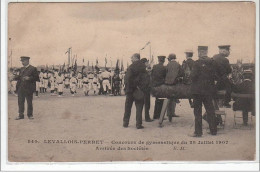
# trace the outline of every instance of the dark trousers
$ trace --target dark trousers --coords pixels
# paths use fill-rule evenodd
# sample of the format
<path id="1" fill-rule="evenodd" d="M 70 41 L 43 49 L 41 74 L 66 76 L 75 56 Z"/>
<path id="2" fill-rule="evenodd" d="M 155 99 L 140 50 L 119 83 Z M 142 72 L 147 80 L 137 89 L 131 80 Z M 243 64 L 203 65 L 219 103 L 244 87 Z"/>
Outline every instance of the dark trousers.
<path id="1" fill-rule="evenodd" d="M 100 85 L 100 88 L 98 93 L 99 95 L 103 94 L 103 88 L 102 81 L 99 81 Z"/>
<path id="2" fill-rule="evenodd" d="M 148 120 L 150 119 L 149 110 L 150 112 L 150 92 L 145 92 L 144 95 L 144 101 L 145 115 L 145 119 Z"/>
<path id="3" fill-rule="evenodd" d="M 217 83 L 217 87 L 219 90 L 224 89 L 226 92 L 224 100 L 225 104 L 230 102 L 231 100 L 232 86 L 230 80 L 225 76 L 223 77 L 222 77 L 220 81 Z"/>
<path id="4" fill-rule="evenodd" d="M 25 98 L 27 102 L 27 115 L 28 117 L 32 117 L 33 115 L 33 106 L 32 102 L 33 98 L 33 94 L 32 92 L 28 93 L 20 91 L 18 93 L 18 99 L 19 113 L 19 117 L 22 117 L 23 119 L 24 115 L 24 108 Z"/>
<path id="5" fill-rule="evenodd" d="M 160 118 L 160 114 L 162 109 L 163 103 L 163 99 L 156 98 L 155 103 L 154 112 L 153 119 L 159 119 Z"/>
<path id="6" fill-rule="evenodd" d="M 242 110 L 243 119 L 243 123 L 246 124 L 248 123 L 248 111 L 246 110 Z"/>
<path id="7" fill-rule="evenodd" d="M 167 116 L 169 117 L 173 117 L 175 114 L 176 103 L 176 99 L 172 98 L 170 98 L 168 103 L 167 110 Z"/>
<path id="8" fill-rule="evenodd" d="M 213 102 L 213 100 L 212 96 L 208 95 L 194 95 L 194 101 L 193 99 L 194 106 L 195 124 L 195 133 L 199 135 L 202 135 L 202 104 L 203 104 L 206 110 L 208 117 L 210 131 L 212 134 L 216 134 L 217 133 L 217 129 L 215 113 Z"/>
<path id="9" fill-rule="evenodd" d="M 126 94 L 125 107 L 125 111 L 123 120 L 124 124 L 127 124 L 128 126 L 129 122 L 131 113 L 131 109 L 133 104 L 133 102 L 135 102 L 136 110 L 136 126 L 138 126 L 142 125 L 142 113 L 144 102 L 143 98 L 142 100 L 135 100 L 133 96 L 133 93 L 128 93 Z"/>

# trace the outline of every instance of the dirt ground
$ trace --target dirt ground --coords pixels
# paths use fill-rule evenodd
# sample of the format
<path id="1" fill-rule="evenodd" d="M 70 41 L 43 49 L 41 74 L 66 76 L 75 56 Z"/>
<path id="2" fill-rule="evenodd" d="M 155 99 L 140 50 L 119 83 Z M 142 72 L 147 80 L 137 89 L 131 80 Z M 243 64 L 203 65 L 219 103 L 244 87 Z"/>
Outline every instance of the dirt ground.
<path id="1" fill-rule="evenodd" d="M 194 131 L 194 120 L 193 109 L 191 109 L 187 100 L 183 100 L 177 105 L 176 114 L 181 116 L 173 119 L 172 123 L 165 119 L 162 129 L 158 127 L 158 120 L 151 122 L 147 122 L 143 121 L 144 129 L 138 130 L 135 127 L 135 108 L 133 105 L 129 128 L 123 128 L 122 124 L 125 96 L 93 96 L 93 92 L 87 97 L 84 96 L 81 88 L 73 98 L 66 89 L 65 97 L 50 96 L 49 92 L 45 94 L 41 94 L 39 98 L 34 98 L 33 102 L 34 108 L 34 120 L 29 120 L 26 116 L 24 120 L 14 120 L 18 115 L 17 97 L 13 95 L 9 95 L 8 100 L 9 109 L 8 116 L 8 157 L 9 162 L 92 162 L 127 161 L 201 161 L 224 160 L 255 160 L 255 117 L 252 118 L 252 128 L 239 125 L 234 129 L 234 118 L 232 109 L 226 109 L 227 115 L 225 125 L 225 129 L 219 129 L 217 136 L 212 136 L 206 132 L 208 131 L 208 124 L 203 120 L 203 135 L 200 139 L 187 136 Z M 151 98 L 151 108 L 150 113 L 152 118 L 154 106 L 154 98 Z M 239 124 L 243 123 L 241 118 L 237 120 Z"/>

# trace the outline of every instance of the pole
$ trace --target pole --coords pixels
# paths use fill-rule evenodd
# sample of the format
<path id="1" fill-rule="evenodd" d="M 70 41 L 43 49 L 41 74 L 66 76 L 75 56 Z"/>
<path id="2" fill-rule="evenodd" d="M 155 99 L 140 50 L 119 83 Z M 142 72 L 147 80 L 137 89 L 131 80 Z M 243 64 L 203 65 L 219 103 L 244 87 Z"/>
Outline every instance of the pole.
<path id="1" fill-rule="evenodd" d="M 151 41 L 150 44 L 150 55 L 149 62 L 151 62 Z"/>
<path id="2" fill-rule="evenodd" d="M 72 48 L 69 48 L 68 51 L 68 67 L 69 69 L 70 61 L 70 49 Z"/>
<path id="3" fill-rule="evenodd" d="M 12 67 L 12 48 L 11 51 L 11 56 L 10 54 L 11 62 L 11 69 Z"/>
<path id="4" fill-rule="evenodd" d="M 10 43 L 9 41 L 10 47 L 10 53 L 9 58 L 7 58 L 11 60 L 9 61 L 8 59 L 9 62 L 10 67 L 12 68 L 12 45 L 11 38 L 9 38 Z"/>

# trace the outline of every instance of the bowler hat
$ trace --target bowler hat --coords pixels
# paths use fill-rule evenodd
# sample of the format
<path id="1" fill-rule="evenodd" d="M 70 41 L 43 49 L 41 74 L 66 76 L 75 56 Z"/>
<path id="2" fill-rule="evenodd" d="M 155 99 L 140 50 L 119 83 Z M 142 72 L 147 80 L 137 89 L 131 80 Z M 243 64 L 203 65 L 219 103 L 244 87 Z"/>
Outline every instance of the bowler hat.
<path id="1" fill-rule="evenodd" d="M 144 63 L 148 62 L 147 58 L 143 58 L 140 60 L 143 64 Z"/>

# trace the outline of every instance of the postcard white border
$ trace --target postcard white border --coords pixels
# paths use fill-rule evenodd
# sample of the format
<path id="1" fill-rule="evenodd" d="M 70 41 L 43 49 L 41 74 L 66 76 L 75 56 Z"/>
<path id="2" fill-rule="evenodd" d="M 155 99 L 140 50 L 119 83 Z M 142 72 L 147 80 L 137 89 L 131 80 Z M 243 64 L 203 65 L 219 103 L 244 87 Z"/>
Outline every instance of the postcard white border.
<path id="1" fill-rule="evenodd" d="M 8 162 L 7 158 L 7 128 L 7 91 L 7 52 L 7 21 L 8 3 L 11 2 L 110 2 L 105 0 L 79 0 L 75 1 L 67 0 L 57 0 L 53 1 L 49 0 L 16 0 L 18 1 L 10 0 L 2 0 L 1 3 L 1 170 L 4 171 L 154 171 L 224 171 L 259 171 L 259 108 L 257 105 L 256 108 L 256 161 L 235 161 L 193 162 L 144 162 L 106 162 L 108 163 L 100 162 L 101 163 L 93 162 L 67 162 L 63 163 L 59 162 L 54 163 L 46 162 L 28 163 Z M 256 104 L 259 105 L 259 1 L 255 0 L 252 0 L 256 5 L 256 61 L 255 59 L 257 76 L 256 79 Z M 197 2 L 194 0 L 181 0 L 188 2 Z M 113 0 L 113 2 L 119 2 L 123 0 Z M 235 2 L 235 0 L 228 0 L 231 2 Z M 221 2 L 225 0 L 217 0 Z M 207 0 L 210 1 L 214 0 Z"/>

